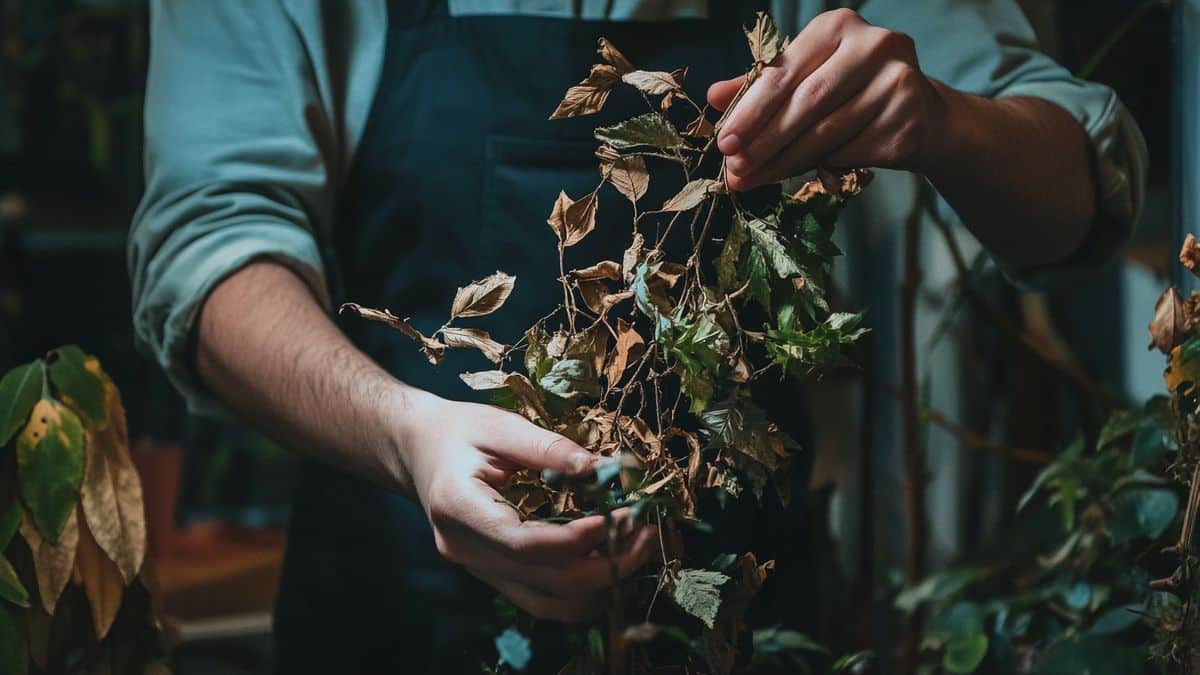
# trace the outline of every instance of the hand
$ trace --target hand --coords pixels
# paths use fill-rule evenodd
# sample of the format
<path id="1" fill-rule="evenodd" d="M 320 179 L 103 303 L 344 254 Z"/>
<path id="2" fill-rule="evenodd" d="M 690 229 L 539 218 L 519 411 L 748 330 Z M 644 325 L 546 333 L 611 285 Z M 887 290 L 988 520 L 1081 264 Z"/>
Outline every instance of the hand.
<path id="1" fill-rule="evenodd" d="M 933 139 L 942 125 L 944 103 L 938 86 L 921 73 L 912 40 L 908 36 L 870 25 L 850 9 L 827 11 L 813 19 L 772 66 L 764 69 L 727 118 L 718 136 L 718 147 L 726 156 L 727 181 L 734 190 L 746 190 L 803 173 L 819 164 L 839 168 L 881 167 L 919 170 L 935 154 Z M 708 93 L 709 102 L 722 111 L 732 103 L 745 78 L 741 77 L 713 84 Z"/>
<path id="2" fill-rule="evenodd" d="M 438 551 L 449 560 L 464 566 L 470 573 L 497 589 L 522 609 L 540 618 L 571 622 L 591 617 L 598 607 L 597 593 L 613 584 L 612 561 L 598 550 L 609 536 L 602 516 L 591 516 L 560 525 L 534 521 L 522 522 L 514 509 L 502 501 L 497 489 L 517 468 L 552 469 L 574 476 L 592 469 L 595 457 L 568 439 L 534 425 L 518 415 L 486 405 L 449 401 L 423 393 L 410 397 L 412 409 L 405 414 L 416 423 L 401 434 L 400 447 L 413 486 L 433 526 Z M 633 527 L 625 513 L 616 512 L 625 544 L 615 558 L 618 576 L 624 578 L 644 564 L 656 549 L 657 530 L 650 526 Z"/>

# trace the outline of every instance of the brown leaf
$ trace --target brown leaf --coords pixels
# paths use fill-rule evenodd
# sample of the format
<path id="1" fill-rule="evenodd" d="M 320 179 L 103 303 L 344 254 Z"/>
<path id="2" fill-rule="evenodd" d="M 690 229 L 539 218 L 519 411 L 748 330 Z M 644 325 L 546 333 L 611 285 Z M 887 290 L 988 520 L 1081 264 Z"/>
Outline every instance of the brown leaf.
<path id="1" fill-rule="evenodd" d="M 570 199 L 565 192 L 560 192 L 547 222 L 555 232 L 564 247 L 569 247 L 579 242 L 594 229 L 598 204 L 595 198 L 595 193 L 591 193 L 576 202 Z"/>
<path id="2" fill-rule="evenodd" d="M 659 71 L 649 71 L 637 70 L 625 74 L 621 76 L 622 81 L 649 95 L 664 95 L 668 93 L 681 91 L 679 85 L 670 73 Z"/>
<path id="3" fill-rule="evenodd" d="M 604 300 L 610 295 L 608 286 L 604 280 L 599 278 L 581 280 L 576 283 L 581 296 L 586 306 L 593 312 L 597 314 L 602 314 L 605 308 Z"/>
<path id="4" fill-rule="evenodd" d="M 754 28 L 745 30 L 746 35 L 752 56 L 757 64 L 770 65 L 783 49 L 783 44 L 773 21 L 766 12 L 758 11 Z"/>
<path id="5" fill-rule="evenodd" d="M 573 117 L 596 113 L 602 109 L 614 85 L 620 78 L 617 69 L 609 65 L 598 64 L 593 66 L 587 78 L 568 89 L 558 106 L 548 119 L 552 120 Z"/>
<path id="6" fill-rule="evenodd" d="M 379 310 L 363 307 L 355 303 L 346 303 L 341 306 L 339 313 L 349 311 L 362 318 L 383 323 L 399 331 L 420 345 L 420 350 L 432 364 L 437 365 L 443 358 L 446 345 L 438 340 L 426 337 L 411 325 L 410 319 L 397 317 L 388 310 Z"/>
<path id="7" fill-rule="evenodd" d="M 1163 354 L 1167 354 L 1186 339 L 1185 318 L 1183 309 L 1184 303 L 1176 288 L 1172 286 L 1164 291 L 1156 303 L 1154 316 L 1149 325 L 1150 342 L 1148 349 L 1158 348 Z"/>
<path id="8" fill-rule="evenodd" d="M 124 410 L 118 390 L 111 382 L 106 382 L 109 423 L 103 430 L 88 429 L 87 462 L 81 490 L 81 504 L 83 516 L 90 533 L 99 547 L 115 564 L 126 584 L 131 583 L 141 570 L 146 551 L 146 528 L 142 488 L 138 474 L 131 458 Z"/>
<path id="9" fill-rule="evenodd" d="M 603 59 L 613 66 L 618 73 L 622 75 L 636 70 L 633 64 L 610 42 L 605 38 L 601 37 L 598 42 L 599 45 L 598 52 Z"/>
<path id="10" fill-rule="evenodd" d="M 1200 278 L 1200 248 L 1194 235 L 1190 233 L 1186 235 L 1179 257 L 1182 264 L 1190 271 Z"/>
<path id="11" fill-rule="evenodd" d="M 505 379 L 505 384 L 511 389 L 521 406 L 520 413 L 532 421 L 549 421 L 550 418 L 538 393 L 526 376 L 516 373 L 508 373 Z"/>
<path id="12" fill-rule="evenodd" d="M 493 390 L 503 388 L 507 386 L 506 381 L 508 374 L 502 371 L 496 370 L 461 373 L 458 377 L 473 390 Z"/>
<path id="13" fill-rule="evenodd" d="M 632 202 L 636 203 L 648 190 L 649 175 L 644 160 L 637 156 L 622 156 L 609 146 L 603 144 L 595 153 L 600 162 L 600 170 L 603 177 Z"/>
<path id="14" fill-rule="evenodd" d="M 609 387 L 613 387 L 621 378 L 629 364 L 641 357 L 645 350 L 645 342 L 641 335 L 628 323 L 623 319 L 618 319 L 616 330 L 616 342 L 613 352 L 613 356 L 609 364 L 606 377 Z"/>
<path id="15" fill-rule="evenodd" d="M 585 280 L 606 279 L 617 281 L 621 280 L 621 268 L 619 264 L 614 261 L 604 260 L 588 267 L 571 271 L 569 275 L 578 280 Z"/>
<path id="16" fill-rule="evenodd" d="M 505 352 L 505 346 L 491 338 L 487 332 L 481 329 L 469 328 L 445 327 L 438 332 L 448 348 L 471 348 L 479 350 L 486 358 L 495 363 L 500 363 L 503 359 Z"/>
<path id="17" fill-rule="evenodd" d="M 623 278 L 626 283 L 633 282 L 636 271 L 643 258 L 644 236 L 639 232 L 634 234 L 632 242 L 630 246 L 624 253 L 622 260 L 622 270 Z"/>
<path id="18" fill-rule="evenodd" d="M 854 196 L 860 193 L 871 181 L 874 173 L 867 169 L 854 169 L 841 173 L 835 173 L 823 168 L 818 170 L 818 178 L 806 182 L 792 195 L 791 199 L 803 203 L 817 196 L 822 195 Z"/>
<path id="19" fill-rule="evenodd" d="M 709 121 L 706 115 L 702 114 L 686 126 L 684 133 L 685 135 L 696 138 L 709 139 L 713 137 L 715 133 L 715 129 L 713 123 Z"/>
<path id="20" fill-rule="evenodd" d="M 72 510 L 61 533 L 57 545 L 43 539 L 27 510 L 23 514 L 20 531 L 32 554 L 40 597 L 44 608 L 47 614 L 53 615 L 59 597 L 72 575 L 79 538 L 79 527 L 76 511 Z"/>
<path id="21" fill-rule="evenodd" d="M 700 204 L 711 194 L 719 190 L 720 182 L 712 179 L 697 179 L 691 181 L 684 186 L 679 193 L 667 201 L 660 210 L 665 212 L 684 211 L 694 208 Z"/>
<path id="22" fill-rule="evenodd" d="M 85 521 L 79 526 L 79 540 L 75 565 L 90 606 L 97 638 L 102 640 L 106 636 L 121 605 L 125 583 L 122 573 L 113 561 L 108 558 L 98 545 Z"/>
<path id="23" fill-rule="evenodd" d="M 450 318 L 482 316 L 492 313 L 501 307 L 512 293 L 515 283 L 515 277 L 499 271 L 463 287 L 458 288 L 452 305 Z"/>

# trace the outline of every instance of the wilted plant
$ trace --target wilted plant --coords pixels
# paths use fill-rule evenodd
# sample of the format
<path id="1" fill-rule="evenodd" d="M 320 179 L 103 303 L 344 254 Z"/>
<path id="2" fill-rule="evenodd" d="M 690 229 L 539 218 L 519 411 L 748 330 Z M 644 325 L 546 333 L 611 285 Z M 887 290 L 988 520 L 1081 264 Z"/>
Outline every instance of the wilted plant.
<path id="1" fill-rule="evenodd" d="M 575 197 L 560 192 L 547 221 L 557 243 L 562 301 L 509 347 L 482 330 L 457 325 L 458 320 L 498 311 L 513 290 L 515 278 L 500 271 L 457 290 L 446 324 L 428 336 L 392 312 L 347 304 L 342 309 L 390 325 L 414 340 L 431 363 L 438 364 L 447 349 L 475 348 L 499 368 L 460 375 L 469 388 L 493 392 L 492 401 L 568 437 L 604 458 L 595 476 L 578 480 L 518 470 L 501 491 L 524 519 L 572 519 L 599 512 L 610 520 L 609 554 L 619 551 L 622 537 L 610 513 L 623 506 L 660 527 L 661 554 L 648 575 L 619 585 L 613 590 L 606 635 L 596 629 L 584 638 L 565 672 L 650 672 L 660 666 L 680 666 L 651 659 L 645 645 L 659 637 L 677 642 L 688 672 L 730 673 L 739 662 L 737 647 L 745 610 L 773 565 L 747 552 L 697 561 L 687 557 L 686 529 L 704 527 L 698 505 L 703 491 L 740 499 L 745 485 L 760 502 L 772 490 L 783 503 L 790 499 L 790 465 L 799 446 L 754 402 L 750 384 L 766 378 L 813 378 L 849 363 L 846 350 L 865 332 L 860 314 L 831 312 L 828 299 L 831 261 L 841 253 L 831 240 L 839 207 L 869 181 L 867 171 L 821 172 L 794 192 L 752 207 L 728 189 L 714 139 L 729 111 L 715 120 L 684 91 L 686 71 L 640 71 L 607 40 L 599 40 L 602 62 L 568 92 L 550 119 L 599 113 L 614 86 L 631 86 L 639 92 L 650 110 L 624 122 L 595 129 L 600 178 L 593 192 Z M 597 228 L 601 188 L 608 183 L 633 204 L 629 244 L 620 260 L 568 261 L 567 251 Z M 747 34 L 754 62 L 733 105 L 785 46 L 769 17 L 762 13 Z M 653 164 L 680 170 L 682 188 L 657 209 L 644 206 Z M 521 670 L 529 658 L 528 643 L 510 630 L 497 641 L 502 664 Z M 793 632 L 759 635 L 769 658 L 812 646 Z M 670 113 L 681 105 L 692 121 L 676 126 Z M 661 606 L 666 597 L 691 620 Z"/>

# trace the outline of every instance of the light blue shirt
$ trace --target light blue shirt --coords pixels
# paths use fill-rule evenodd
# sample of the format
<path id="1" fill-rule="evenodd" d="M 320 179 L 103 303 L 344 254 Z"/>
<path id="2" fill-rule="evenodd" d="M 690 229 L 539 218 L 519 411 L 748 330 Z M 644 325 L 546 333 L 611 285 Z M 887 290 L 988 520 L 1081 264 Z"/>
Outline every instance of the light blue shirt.
<path id="1" fill-rule="evenodd" d="M 221 280 L 255 258 L 273 258 L 297 272 L 328 307 L 329 299 L 321 253 L 331 244 L 337 198 L 353 159 L 380 76 L 387 23 L 385 0 L 153 0 L 151 10 L 151 52 L 145 114 L 147 188 L 129 235 L 128 260 L 133 289 L 134 321 L 139 346 L 155 357 L 195 411 L 220 412 L 194 376 L 190 346 L 195 320 L 205 297 Z M 1111 88 L 1079 80 L 1037 50 L 1033 31 L 1014 0 L 866 0 L 857 8 L 868 22 L 912 35 L 923 71 L 955 88 L 989 97 L 1030 96 L 1052 101 L 1078 119 L 1091 140 L 1098 165 L 1100 210 L 1088 252 L 1104 259 L 1129 237 L 1143 200 L 1146 150 L 1138 128 Z M 575 19 L 660 20 L 707 15 L 707 0 L 448 0 L 451 14 L 527 14 Z M 782 32 L 794 35 L 824 7 L 820 0 L 775 0 L 771 10 Z M 881 200 L 886 196 L 868 189 L 863 201 Z"/>

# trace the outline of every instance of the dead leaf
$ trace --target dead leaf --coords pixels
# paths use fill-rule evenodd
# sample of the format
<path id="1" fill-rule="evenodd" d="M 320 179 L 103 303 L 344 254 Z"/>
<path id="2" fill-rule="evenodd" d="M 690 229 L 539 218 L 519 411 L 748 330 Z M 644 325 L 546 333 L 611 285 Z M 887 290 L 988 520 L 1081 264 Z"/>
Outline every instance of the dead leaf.
<path id="1" fill-rule="evenodd" d="M 623 156 L 607 145 L 602 145 L 595 153 L 600 162 L 600 170 L 603 177 L 632 202 L 636 203 L 648 190 L 649 176 L 644 160 L 638 156 Z"/>
<path id="2" fill-rule="evenodd" d="M 1186 339 L 1184 308 L 1184 303 L 1176 288 L 1172 286 L 1164 291 L 1156 303 L 1154 316 L 1148 327 L 1151 340 L 1148 349 L 1158 348 L 1163 354 L 1167 354 Z"/>
<path id="3" fill-rule="evenodd" d="M 363 307 L 355 303 L 344 303 L 339 310 L 339 313 L 349 311 L 362 318 L 383 323 L 399 331 L 420 345 L 420 350 L 433 365 L 439 364 L 444 356 L 446 345 L 438 340 L 426 337 L 411 325 L 410 319 L 397 317 L 388 310 L 379 310 Z"/>
<path id="4" fill-rule="evenodd" d="M 806 182 L 792 195 L 791 199 L 800 203 L 804 203 L 817 196 L 830 194 L 845 197 L 858 195 L 873 180 L 873 173 L 867 169 L 853 169 L 839 174 L 823 168 L 818 170 L 818 178 Z"/>
<path id="5" fill-rule="evenodd" d="M 649 95 L 662 95 L 680 91 L 680 86 L 673 77 L 671 73 L 660 71 L 651 71 L 635 70 L 621 76 L 622 81 Z"/>
<path id="6" fill-rule="evenodd" d="M 580 241 L 594 229 L 596 223 L 597 205 L 595 193 L 591 193 L 577 201 L 571 200 L 563 190 L 556 201 L 551 214 L 547 221 L 558 237 L 564 247 L 572 246 Z"/>
<path id="7" fill-rule="evenodd" d="M 20 531 L 32 554 L 40 597 L 46 613 L 52 615 L 63 590 L 72 576 L 79 537 L 79 526 L 75 510 L 72 510 L 61 533 L 57 545 L 43 539 L 27 510 L 23 514 Z"/>
<path id="8" fill-rule="evenodd" d="M 520 413 L 532 421 L 549 421 L 550 418 L 538 393 L 526 376 L 517 373 L 507 373 L 504 384 L 510 388 L 521 406 Z"/>
<path id="9" fill-rule="evenodd" d="M 599 45 L 598 52 L 603 59 L 613 66 L 618 73 L 622 75 L 636 70 L 635 66 L 610 42 L 605 38 L 601 37 L 598 42 Z"/>
<path id="10" fill-rule="evenodd" d="M 616 342 L 613 352 L 613 356 L 609 364 L 606 376 L 609 387 L 613 387 L 621 378 L 629 364 L 641 357 L 645 350 L 645 342 L 641 335 L 628 323 L 623 319 L 618 319 L 616 330 Z"/>
<path id="11" fill-rule="evenodd" d="M 461 373 L 458 377 L 473 390 L 493 390 L 503 388 L 507 386 L 506 381 L 508 374 L 502 371 L 496 370 Z"/>
<path id="12" fill-rule="evenodd" d="M 684 135 L 696 138 L 709 139 L 713 137 L 715 133 L 715 128 L 712 122 L 708 120 L 707 115 L 701 114 L 697 118 L 687 125 L 684 131 Z"/>
<path id="13" fill-rule="evenodd" d="M 75 567 L 89 602 L 97 638 L 102 640 L 106 636 L 121 605 L 125 583 L 122 573 L 113 561 L 108 558 L 98 545 L 85 521 L 79 526 L 79 540 L 75 562 Z"/>
<path id="14" fill-rule="evenodd" d="M 141 570 L 146 551 L 146 528 L 142 487 L 130 454 L 125 415 L 119 392 L 111 382 L 106 382 L 109 423 L 103 430 L 88 429 L 87 462 L 81 490 L 81 508 L 88 528 L 97 545 L 115 564 L 126 584 L 131 583 Z"/>
<path id="15" fill-rule="evenodd" d="M 686 80 L 688 72 L 688 67 L 674 70 L 669 74 L 675 83 L 677 88 L 667 92 L 660 101 L 660 110 L 665 114 L 670 108 L 676 99 L 687 96 L 682 89 Z"/>
<path id="16" fill-rule="evenodd" d="M 643 259 L 644 236 L 639 232 L 634 234 L 632 242 L 630 246 L 624 253 L 622 260 L 622 273 L 624 281 L 628 283 L 634 280 L 637 268 L 639 267 Z"/>
<path id="17" fill-rule="evenodd" d="M 515 277 L 498 271 L 491 275 L 466 286 L 458 288 L 452 306 L 450 318 L 483 316 L 492 313 L 501 307 L 512 293 L 515 283 Z"/>
<path id="18" fill-rule="evenodd" d="M 1197 386 L 1200 382 L 1200 357 L 1193 357 L 1186 360 L 1181 359 L 1181 346 L 1177 346 L 1172 349 L 1168 367 L 1164 372 L 1164 380 L 1167 390 L 1173 393 L 1183 388 L 1181 393 L 1188 396 L 1195 391 Z"/>
<path id="19" fill-rule="evenodd" d="M 609 65 L 598 64 L 593 66 L 587 78 L 568 89 L 562 100 L 549 118 L 551 120 L 574 117 L 596 113 L 602 109 L 613 87 L 620 77 L 617 69 Z"/>
<path id="20" fill-rule="evenodd" d="M 584 268 L 574 270 L 569 273 L 574 279 L 581 280 L 606 279 L 617 281 L 621 280 L 620 265 L 614 261 L 605 260 Z"/>
<path id="21" fill-rule="evenodd" d="M 667 212 L 684 211 L 694 208 L 700 204 L 711 194 L 719 190 L 720 182 L 712 179 L 697 179 L 689 182 L 679 192 L 662 206 L 661 211 Z"/>
<path id="22" fill-rule="evenodd" d="M 1200 248 L 1194 235 L 1190 233 L 1186 235 L 1179 257 L 1182 264 L 1195 275 L 1200 277 Z"/>
<path id="23" fill-rule="evenodd" d="M 577 281 L 577 286 L 585 305 L 593 312 L 597 314 L 603 314 L 605 307 L 604 301 L 610 294 L 610 289 L 603 279 L 596 278 Z"/>
<path id="24" fill-rule="evenodd" d="M 448 348 L 471 348 L 479 350 L 486 358 L 497 364 L 502 361 L 505 353 L 505 346 L 491 338 L 485 330 L 470 328 L 445 327 L 440 330 L 439 334 Z"/>
<path id="25" fill-rule="evenodd" d="M 754 28 L 745 30 L 751 53 L 756 64 L 770 65 L 783 50 L 783 43 L 775 25 L 770 16 L 766 12 L 758 11 Z"/>

